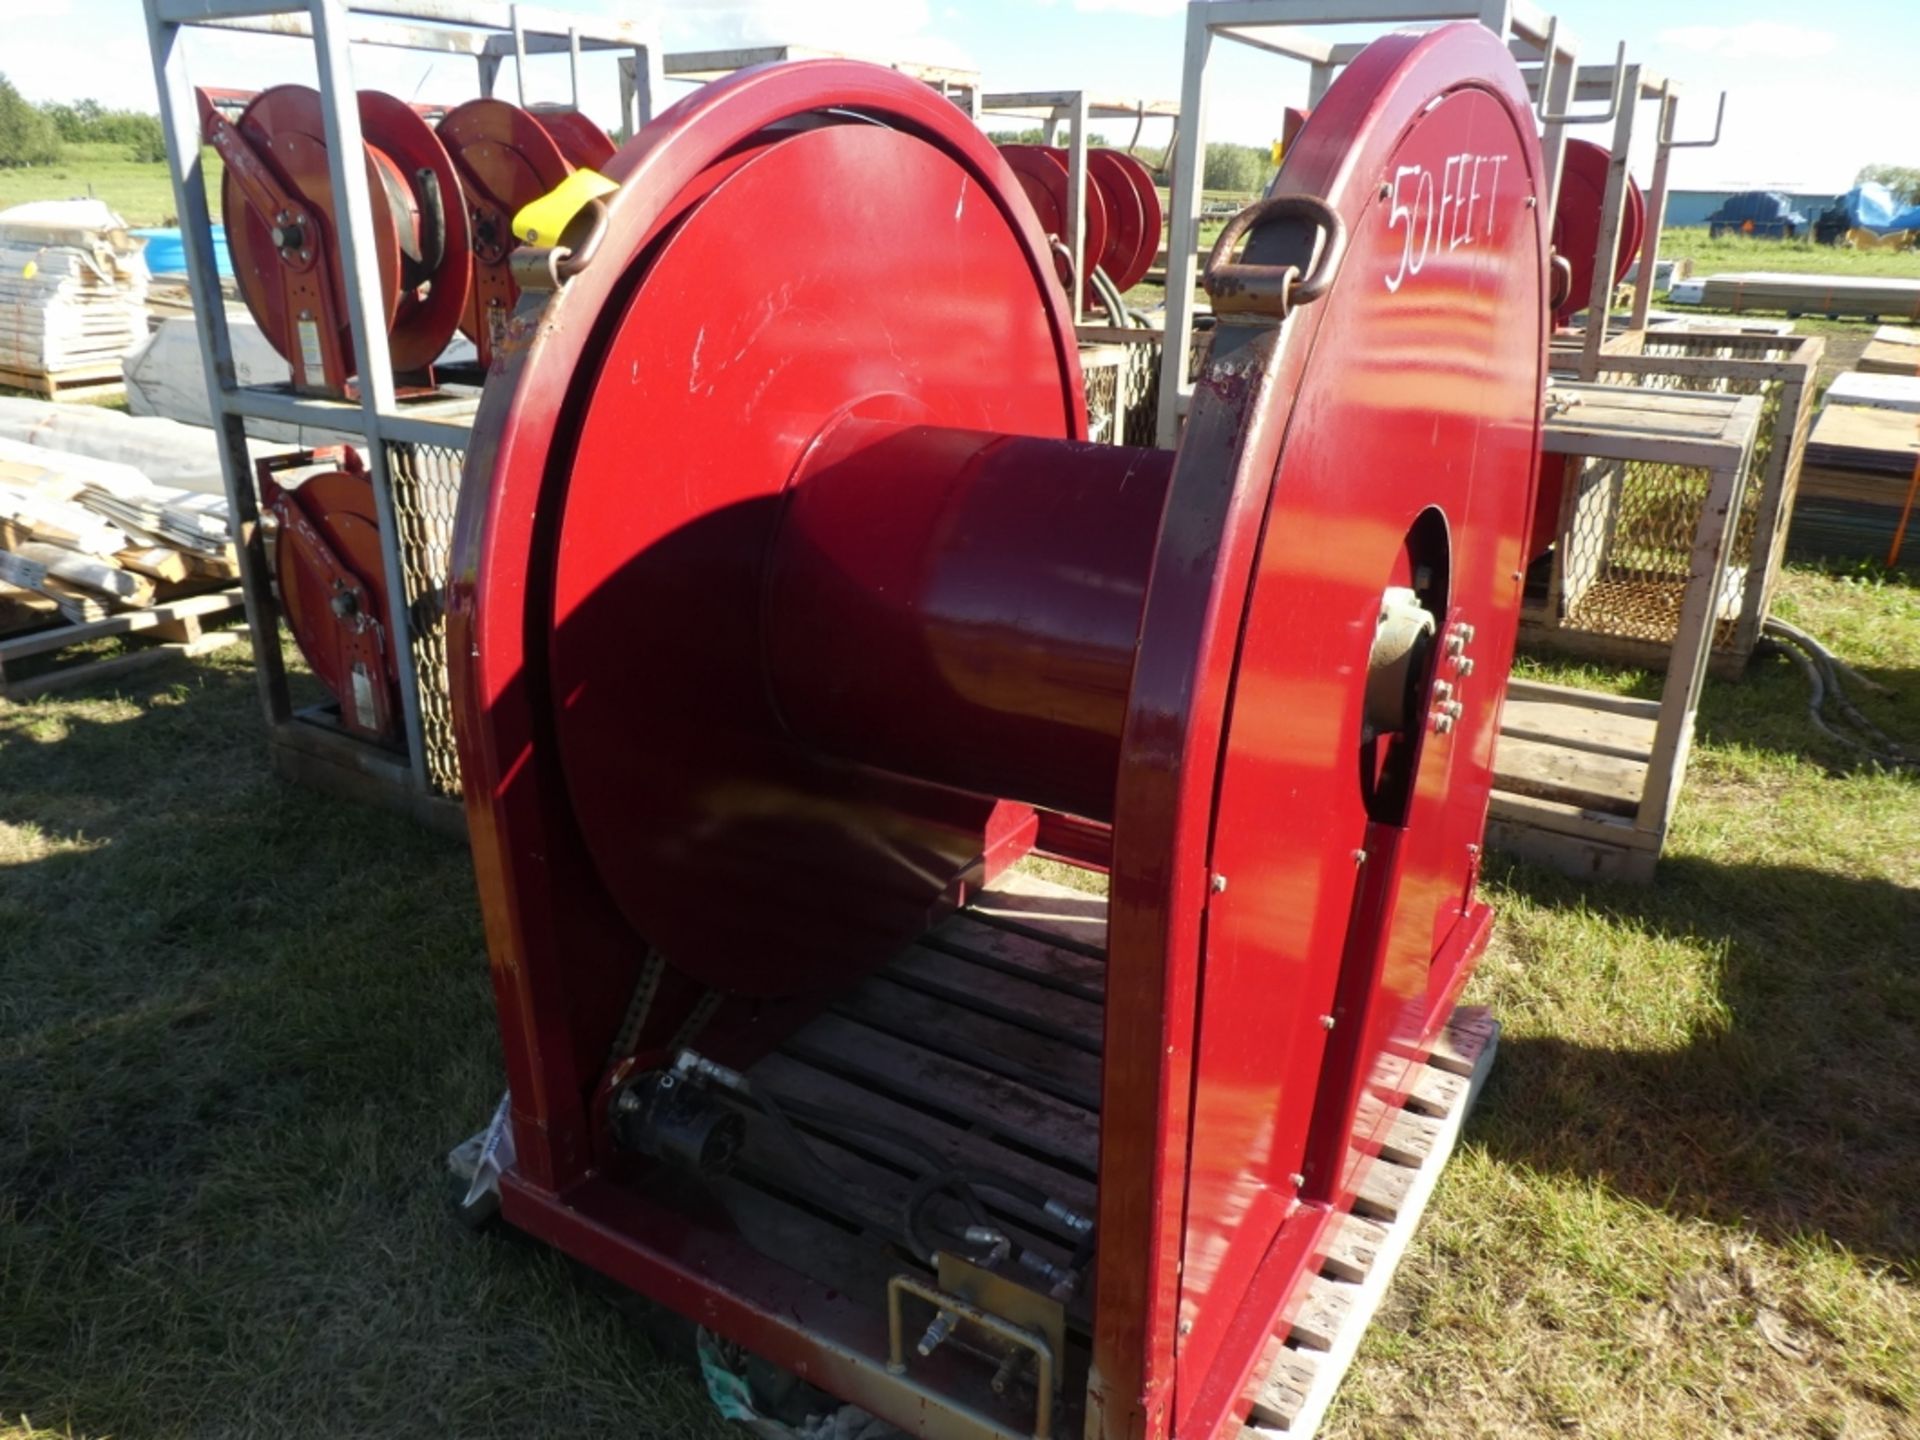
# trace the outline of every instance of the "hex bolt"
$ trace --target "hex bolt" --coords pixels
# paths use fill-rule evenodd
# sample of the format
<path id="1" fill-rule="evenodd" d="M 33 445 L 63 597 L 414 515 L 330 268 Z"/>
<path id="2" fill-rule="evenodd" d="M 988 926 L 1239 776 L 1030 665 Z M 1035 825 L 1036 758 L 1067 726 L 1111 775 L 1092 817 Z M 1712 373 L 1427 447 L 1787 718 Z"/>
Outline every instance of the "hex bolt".
<path id="1" fill-rule="evenodd" d="M 1474 640 L 1476 633 L 1475 627 L 1471 623 L 1461 622 L 1457 627 L 1457 632 L 1466 643 L 1470 643 Z"/>
<path id="2" fill-rule="evenodd" d="M 1367 850 L 1363 848 L 1356 848 L 1351 853 L 1352 860 L 1356 866 L 1364 865 L 1369 858 Z"/>
<path id="3" fill-rule="evenodd" d="M 1324 1014 L 1319 1017 L 1319 1023 L 1324 1030 L 1330 1031 L 1334 1029 L 1336 1025 L 1336 1020 L 1334 1016 L 1330 1014 Z"/>
<path id="4" fill-rule="evenodd" d="M 1221 873 L 1215 873 L 1211 876 L 1210 885 L 1211 891 L 1216 894 L 1225 892 L 1229 884 L 1227 877 Z"/>
<path id="5" fill-rule="evenodd" d="M 1465 637 L 1456 632 L 1448 637 L 1446 643 L 1446 652 L 1449 656 L 1458 657 L 1463 654 L 1466 643 Z"/>
<path id="6" fill-rule="evenodd" d="M 1290 1183 L 1297 1190 L 1304 1187 L 1306 1179 L 1305 1175 L 1300 1172 L 1293 1172 L 1288 1177 Z"/>
<path id="7" fill-rule="evenodd" d="M 1453 717 L 1443 713 L 1434 718 L 1434 728 L 1437 734 L 1446 734 L 1450 732 L 1454 725 Z"/>
<path id="8" fill-rule="evenodd" d="M 1436 700 L 1445 702 L 1453 694 L 1453 688 L 1450 683 L 1444 681 L 1436 680 L 1433 686 L 1433 693 Z"/>
<path id="9" fill-rule="evenodd" d="M 958 1323 L 958 1317 L 953 1311 L 941 1310 L 928 1326 L 916 1349 L 922 1357 L 928 1356 L 952 1334 Z"/>
<path id="10" fill-rule="evenodd" d="M 1463 714 L 1463 704 L 1458 701 L 1447 701 L 1443 707 L 1443 713 L 1449 717 L 1457 720 Z"/>
<path id="11" fill-rule="evenodd" d="M 1456 668 L 1459 677 L 1463 679 L 1471 675 L 1476 667 L 1473 658 L 1463 656 L 1457 659 Z"/>

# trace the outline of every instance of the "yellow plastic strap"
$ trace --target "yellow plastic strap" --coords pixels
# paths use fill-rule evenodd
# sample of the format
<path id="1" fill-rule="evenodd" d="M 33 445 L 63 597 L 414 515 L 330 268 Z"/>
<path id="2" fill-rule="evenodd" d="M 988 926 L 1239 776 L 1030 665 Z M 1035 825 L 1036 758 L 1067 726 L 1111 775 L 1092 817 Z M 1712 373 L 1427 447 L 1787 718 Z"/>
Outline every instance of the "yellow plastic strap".
<path id="1" fill-rule="evenodd" d="M 616 190 L 617 184 L 595 170 L 583 168 L 574 171 L 548 194 L 522 207 L 514 217 L 513 226 L 516 239 L 521 244 L 544 248 L 556 247 L 566 227 L 590 201 Z"/>

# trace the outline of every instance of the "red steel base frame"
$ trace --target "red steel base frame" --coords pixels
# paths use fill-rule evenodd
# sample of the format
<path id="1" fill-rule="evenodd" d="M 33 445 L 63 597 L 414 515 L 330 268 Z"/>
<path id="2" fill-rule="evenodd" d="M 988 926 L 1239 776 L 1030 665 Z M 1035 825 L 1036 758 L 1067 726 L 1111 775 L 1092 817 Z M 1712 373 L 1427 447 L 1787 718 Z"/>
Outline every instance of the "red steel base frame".
<path id="1" fill-rule="evenodd" d="M 503 1192 L 506 1218 L 914 1433 L 956 1435 L 983 1379 L 943 1354 L 903 1379 L 883 1372 L 882 1297 L 828 1294 L 742 1244 L 724 1215 L 686 1213 L 610 1140 L 604 1107 L 617 1076 L 662 1062 L 671 1038 L 717 994 L 699 1049 L 745 1067 L 979 883 L 1037 843 L 1110 867 L 1092 1367 L 1081 1408 L 1091 1437 L 1213 1437 L 1243 1415 L 1253 1371 L 1313 1272 L 1328 1222 L 1350 1207 L 1386 1122 L 1484 944 L 1491 916 L 1474 895 L 1496 735 L 1517 622 L 1545 373 L 1546 271 L 1535 132 L 1517 70 L 1492 33 L 1464 24 L 1377 41 L 1345 71 L 1289 148 L 1275 191 L 1317 198 L 1342 218 L 1350 243 L 1326 293 L 1283 320 L 1223 313 L 1177 455 L 1085 445 L 1074 339 L 1043 235 L 1008 166 L 948 102 L 896 73 L 833 60 L 759 69 L 701 88 L 614 157 L 599 255 L 505 337 L 478 419 L 457 528 L 449 648 L 471 831 L 508 1067 L 517 1157 Z M 1400 725 L 1377 731 L 1363 701 L 1385 588 L 1411 588 L 1441 627 Z M 1277 215 L 1250 229 L 1243 263 L 1313 267 L 1318 230 Z M 609 1048 L 654 947 L 669 961 L 632 1054 L 609 1069 Z"/>

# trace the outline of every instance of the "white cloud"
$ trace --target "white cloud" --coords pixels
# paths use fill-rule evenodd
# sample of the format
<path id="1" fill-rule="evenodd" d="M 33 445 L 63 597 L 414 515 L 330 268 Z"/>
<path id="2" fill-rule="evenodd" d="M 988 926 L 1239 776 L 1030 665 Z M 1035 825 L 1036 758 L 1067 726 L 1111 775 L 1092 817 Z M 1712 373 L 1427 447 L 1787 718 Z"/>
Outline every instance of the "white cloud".
<path id="1" fill-rule="evenodd" d="M 667 49 L 696 49 L 778 44 L 800 45 L 874 58 L 974 68 L 974 61 L 959 44 L 933 32 L 931 6 L 924 0 L 819 0 L 802 6 L 789 0 L 702 0 L 698 3 L 670 5 L 658 10 Z"/>
<path id="2" fill-rule="evenodd" d="M 1187 8 L 1186 0 L 1074 0 L 1074 8 L 1079 11 L 1093 13 L 1118 13 L 1142 16 L 1161 17 L 1183 13 Z"/>
<path id="3" fill-rule="evenodd" d="M 1827 54 L 1837 48 L 1839 38 L 1830 32 L 1786 22 L 1755 20 L 1732 26 L 1697 25 L 1663 30 L 1656 36 L 1660 45 L 1737 60 L 1766 58 L 1797 60 Z"/>

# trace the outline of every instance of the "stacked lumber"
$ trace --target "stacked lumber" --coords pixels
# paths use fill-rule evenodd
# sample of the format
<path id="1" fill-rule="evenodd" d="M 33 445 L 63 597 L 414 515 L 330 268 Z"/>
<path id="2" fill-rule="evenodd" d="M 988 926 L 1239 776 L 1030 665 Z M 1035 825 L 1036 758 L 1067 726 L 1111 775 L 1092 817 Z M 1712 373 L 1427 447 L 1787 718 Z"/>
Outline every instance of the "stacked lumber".
<path id="1" fill-rule="evenodd" d="M 1800 274 L 1765 272 L 1739 272 L 1713 275 L 1686 282 L 1669 297 L 1728 311 L 1761 310 L 1810 315 L 1920 318 L 1920 281 L 1856 275 Z"/>
<path id="2" fill-rule="evenodd" d="M 22 603 L 20 592 L 34 592 L 70 623 L 82 624 L 163 603 L 193 589 L 230 582 L 238 576 L 224 499 L 153 484 L 134 467 L 0 439 L 0 603 L 0 627 L 13 628 L 47 618 L 44 608 Z"/>
<path id="3" fill-rule="evenodd" d="M 1859 372 L 1904 376 L 1920 375 L 1920 329 L 1895 326 L 1879 326 L 1858 363 Z"/>
<path id="4" fill-rule="evenodd" d="M 128 234 L 123 221 L 100 200 L 27 203 L 0 212 L 0 383 L 55 396 L 76 387 L 117 384 L 121 359 L 147 335 L 145 242 Z"/>
<path id="5" fill-rule="evenodd" d="M 1815 423 L 1807 444 L 1790 541 L 1790 553 L 1801 558 L 1882 558 L 1888 553 L 1920 463 L 1919 381 L 1850 372 L 1838 378 Z"/>

